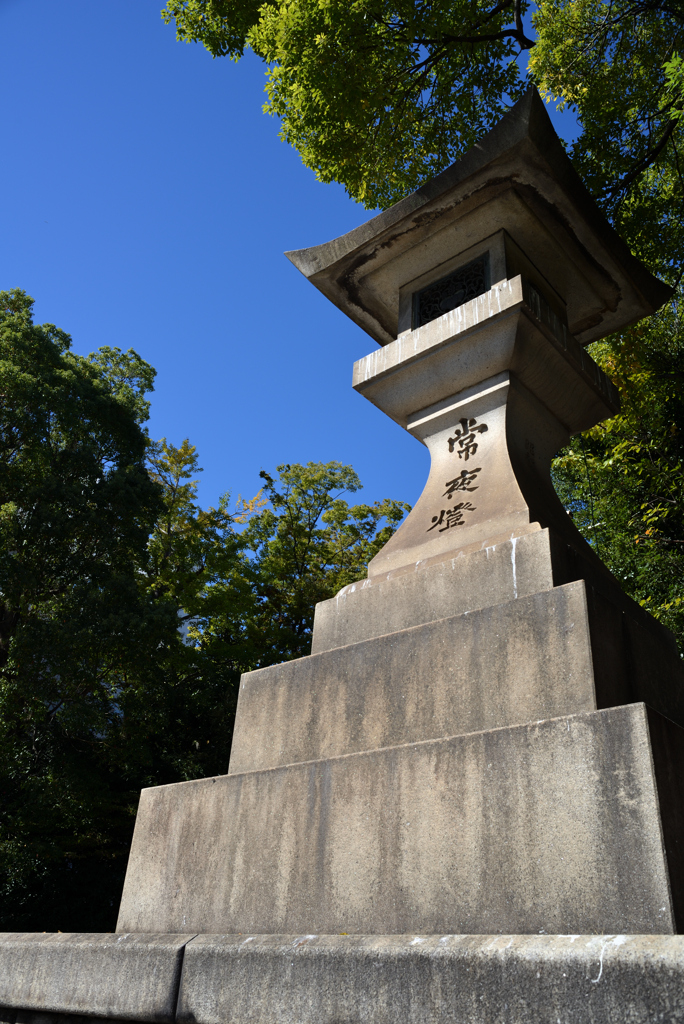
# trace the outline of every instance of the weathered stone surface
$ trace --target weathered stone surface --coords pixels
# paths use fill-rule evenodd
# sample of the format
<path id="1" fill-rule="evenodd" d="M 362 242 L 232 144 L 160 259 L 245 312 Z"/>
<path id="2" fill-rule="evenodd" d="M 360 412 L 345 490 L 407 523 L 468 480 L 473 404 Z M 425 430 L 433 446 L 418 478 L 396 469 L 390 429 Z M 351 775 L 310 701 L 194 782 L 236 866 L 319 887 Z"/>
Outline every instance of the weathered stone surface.
<path id="1" fill-rule="evenodd" d="M 547 478 L 553 454 L 570 438 L 563 425 L 508 373 L 502 373 L 451 396 L 447 402 L 422 411 L 408 430 L 419 435 L 431 453 L 431 469 L 424 490 L 405 521 L 369 563 L 368 577 L 387 573 L 407 565 L 489 545 L 537 530 L 537 523 L 549 518 L 548 505 L 564 520 L 569 520 Z"/>
<path id="2" fill-rule="evenodd" d="M 579 577 L 558 579 L 554 574 L 551 532 L 539 530 L 521 537 L 469 552 L 462 552 L 454 558 L 351 584 L 331 599 L 316 605 L 311 653 L 316 654 L 428 622 L 483 608 L 551 589 L 555 584 L 568 582 Z"/>
<path id="3" fill-rule="evenodd" d="M 575 431 L 583 430 L 615 413 L 619 407 L 607 399 L 607 383 L 602 390 L 581 362 L 587 358 L 575 341 L 562 343 L 540 324 L 534 324 L 521 307 L 523 286 L 517 277 L 519 303 L 495 313 L 465 332 L 442 337 L 441 320 L 460 315 L 459 309 L 402 337 L 355 365 L 355 388 L 374 404 L 419 439 L 430 450 L 431 466 L 428 482 L 410 515 L 368 565 L 369 577 L 442 555 L 523 535 L 535 524 L 551 525 L 580 547 L 585 543 L 561 505 L 550 481 L 551 459 Z M 504 282 L 509 303 L 515 282 Z M 422 345 L 423 334 L 433 340 Z"/>
<path id="4" fill-rule="evenodd" d="M 80 1014 L 66 1014 L 32 1010 L 16 1010 L 0 1008 L 0 1024 L 101 1024 L 105 1021 L 117 1021 L 117 1024 L 126 1024 L 126 1021 L 111 1017 L 98 1017 Z M 131 1022 L 136 1018 L 130 1018 Z"/>
<path id="5" fill-rule="evenodd" d="M 673 635 L 628 597 L 592 552 L 569 547 L 555 531 L 545 529 L 481 550 L 461 553 L 452 559 L 368 579 L 344 588 L 336 597 L 317 605 L 314 622 L 312 653 L 317 654 L 474 609 L 480 609 L 583 579 L 587 580 L 592 655 L 599 709 L 641 700 L 684 727 L 684 669 Z"/>
<path id="6" fill-rule="evenodd" d="M 669 871 L 672 900 L 675 919 L 675 929 L 680 935 L 684 933 L 684 730 L 667 718 L 647 708 L 656 783 L 659 799 L 659 808 L 664 842 Z"/>
<path id="7" fill-rule="evenodd" d="M 511 280 L 505 280 L 484 294 L 419 328 L 400 335 L 395 341 L 357 361 L 353 370 L 353 387 L 400 425 L 409 429 L 421 416 L 420 410 L 447 399 L 454 391 L 472 387 L 495 374 L 509 370 L 573 432 L 607 417 L 619 409 L 618 392 L 606 376 L 569 334 L 560 340 L 539 322 L 525 305 L 524 280 L 518 275 Z"/>
<path id="8" fill-rule="evenodd" d="M 378 574 L 345 587 L 332 599 L 316 605 L 311 653 L 317 653 L 459 613 L 483 608 L 583 579 L 599 594 L 656 637 L 656 643 L 678 659 L 677 647 L 672 634 L 626 595 L 586 542 L 573 546 L 559 530 L 535 527 L 521 536 L 500 539 L 490 545 L 477 544 L 446 559 L 440 556 Z"/>
<path id="9" fill-rule="evenodd" d="M 274 932 L 377 933 L 601 932 L 670 933 L 674 926 L 645 707 L 632 706 L 256 772 L 143 790 L 118 923 L 120 931 Z"/>
<path id="10" fill-rule="evenodd" d="M 342 239 L 289 256 L 321 289 L 386 347 L 355 367 L 356 388 L 428 446 L 434 461 L 427 487 L 411 515 L 369 566 L 369 582 L 318 608 L 313 657 L 245 678 L 231 775 L 143 792 L 119 922 L 120 936 L 4 935 L 0 947 L 0 1024 L 76 1024 L 80 1021 L 154 1021 L 184 1024 L 456 1024 L 684 1021 L 683 940 L 661 935 L 684 925 L 684 729 L 684 678 L 671 636 L 628 601 L 564 512 L 553 491 L 548 465 L 559 444 L 617 409 L 616 390 L 580 347 L 651 312 L 671 293 L 628 252 L 578 180 L 533 90 L 465 157 L 416 193 Z M 194 930 L 231 932 L 189 941 Z M 129 934 L 151 928 L 188 934 Z M 604 711 L 566 712 L 624 703 Z"/>
<path id="11" fill-rule="evenodd" d="M 398 1024 L 492 1024 L 493 1020 L 516 1024 L 552 1024 L 558 1020 L 581 1024 L 676 1022 L 684 1020 L 684 938 L 676 936 L 601 935 L 395 935 L 391 936 L 333 935 L 241 935 L 199 935 L 185 946 L 181 983 L 175 1019 L 181 1024 Z M 122 1019 L 0 1007 L 0 1024 L 93 1024 Z"/>
<path id="12" fill-rule="evenodd" d="M 680 725 L 684 725 L 684 667 L 671 634 L 665 629 L 653 629 L 650 622 L 637 622 L 628 615 L 623 618 L 628 674 L 632 681 L 633 691 L 642 700 Z"/>
<path id="13" fill-rule="evenodd" d="M 525 598 L 420 626 L 347 647 L 248 673 L 242 676 L 229 771 L 236 773 L 517 724 L 597 709 L 585 586 L 582 581 Z"/>
<path id="14" fill-rule="evenodd" d="M 122 1020 L 130 1019 L 170 1023 L 174 1018 L 184 946 L 193 934 L 120 934 L 0 933 L 0 1006 L 26 1012 L 78 1014 Z"/>
<path id="15" fill-rule="evenodd" d="M 684 938 L 676 936 L 592 935 L 453 935 L 407 936 L 243 935 L 200 936 L 187 946 L 178 1010 L 178 1024 L 447 1024 L 555 1024 L 559 1021 L 575 1024 L 647 1024 L 684 1021 Z"/>
<path id="16" fill-rule="evenodd" d="M 101 1024 L 105 1021 L 117 1020 L 117 1024 L 126 1024 L 125 1020 L 121 1021 L 117 1018 L 106 1018 L 77 1014 L 66 1014 L 43 1011 L 14 1009 L 0 1007 L 0 1024 Z"/>

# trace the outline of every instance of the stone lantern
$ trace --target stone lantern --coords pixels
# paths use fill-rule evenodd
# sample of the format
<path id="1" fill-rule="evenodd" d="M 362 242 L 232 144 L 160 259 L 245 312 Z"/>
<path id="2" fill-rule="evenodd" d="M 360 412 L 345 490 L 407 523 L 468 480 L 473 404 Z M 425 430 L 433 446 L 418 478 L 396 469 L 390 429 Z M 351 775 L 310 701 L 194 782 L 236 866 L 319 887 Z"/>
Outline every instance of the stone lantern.
<path id="1" fill-rule="evenodd" d="M 615 387 L 584 350 L 585 345 L 636 321 L 658 308 L 671 292 L 635 259 L 601 214 L 571 166 L 536 91 L 532 91 L 473 150 L 423 188 L 359 228 L 327 244 L 286 254 L 308 279 L 383 347 L 354 364 L 353 387 L 430 449 L 432 468 L 426 488 L 409 518 L 369 566 L 370 579 L 426 565 L 550 527 L 592 563 L 596 561 L 557 500 L 548 475 L 551 457 L 570 437 L 617 413 L 620 404 Z"/>
<path id="2" fill-rule="evenodd" d="M 662 815 L 671 756 L 684 757 L 681 667 L 671 635 L 626 596 L 576 530 L 554 493 L 548 470 L 553 453 L 571 436 L 618 411 L 618 395 L 582 345 L 645 316 L 666 299 L 670 291 L 631 256 L 577 179 L 534 90 L 468 155 L 425 187 L 340 240 L 288 255 L 318 287 L 382 344 L 354 367 L 354 387 L 429 447 L 433 466 L 424 492 L 406 521 L 369 565 L 369 577 L 316 608 L 312 656 L 243 675 L 228 775 L 144 791 L 118 921 L 122 931 L 279 933 L 672 932 L 684 910 L 684 838 L 677 815 Z"/>
<path id="3" fill-rule="evenodd" d="M 671 293 L 630 254 L 587 193 L 557 139 L 540 98 L 532 90 L 463 159 L 395 206 L 332 243 L 287 254 L 308 278 L 381 346 L 354 365 L 354 388 L 429 448 L 432 462 L 426 488 L 409 517 L 368 566 L 368 576 L 316 608 L 311 656 L 242 675 L 228 774 L 142 791 L 116 936 L 4 936 L 0 943 L 0 1018 L 13 1024 L 44 1024 L 49 1010 L 64 1024 L 88 1017 L 166 1024 L 466 1024 L 684 1020 L 684 828 L 684 674 L 673 636 L 626 596 L 565 512 L 552 487 L 549 462 L 569 437 L 617 413 L 618 393 L 584 346 L 655 311 Z"/>

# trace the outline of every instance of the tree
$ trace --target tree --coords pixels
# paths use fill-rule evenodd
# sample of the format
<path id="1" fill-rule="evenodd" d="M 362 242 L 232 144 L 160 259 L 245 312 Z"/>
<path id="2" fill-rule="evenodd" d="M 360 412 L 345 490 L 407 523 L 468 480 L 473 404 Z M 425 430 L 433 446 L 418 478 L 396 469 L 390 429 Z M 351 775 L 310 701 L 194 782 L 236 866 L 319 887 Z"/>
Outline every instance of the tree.
<path id="1" fill-rule="evenodd" d="M 253 639 L 246 633 L 245 625 L 253 611 L 253 573 L 246 552 L 248 539 L 237 530 L 267 504 L 260 492 L 248 502 L 238 498 L 235 510 L 230 512 L 230 493 L 226 492 L 220 499 L 218 508 L 201 509 L 196 500 L 197 480 L 192 478 L 201 472 L 195 447 L 186 439 L 178 449 L 163 439 L 150 447 L 149 465 L 152 479 L 161 484 L 164 507 L 148 543 L 149 557 L 144 570 L 147 590 L 156 601 L 169 600 L 176 610 L 183 639 L 178 651 L 185 661 L 197 647 L 193 642 L 200 639 L 209 622 L 219 613 L 226 614 L 227 606 L 233 625 L 229 641 L 225 634 L 220 662 L 231 671 L 237 672 L 254 661 Z"/>
<path id="2" fill-rule="evenodd" d="M 52 325 L 36 326 L 31 319 L 32 300 L 20 291 L 0 293 L 0 571 L 3 577 L 0 610 L 0 665 L 6 678 L 19 674 L 30 660 L 35 677 L 56 679 L 73 643 L 84 654 L 84 639 L 73 638 L 103 613 L 117 591 L 133 582 L 130 565 L 144 550 L 159 508 L 160 493 L 145 471 L 146 437 L 139 423 L 148 413 L 142 394 L 151 388 L 153 371 L 133 352 L 105 349 L 89 360 L 71 354 L 69 337 Z M 97 652 L 82 666 L 82 674 L 96 672 Z M 24 650 L 21 665 L 13 660 L 10 648 Z"/>
<path id="3" fill-rule="evenodd" d="M 684 183 L 682 171 L 684 84 L 679 53 L 684 42 L 684 5 L 662 0 L 543 0 L 533 20 L 539 36 L 530 57 L 530 74 L 541 90 L 575 111 L 583 131 L 568 151 L 578 171 L 613 223 L 640 258 L 646 261 L 653 271 L 673 281 L 677 278 L 683 243 Z"/>
<path id="4" fill-rule="evenodd" d="M 342 182 L 351 196 L 369 207 L 386 207 L 440 171 L 468 149 L 533 82 L 549 97 L 576 109 L 583 131 L 570 152 L 582 175 L 609 213 L 628 225 L 632 245 L 643 235 L 639 252 L 659 265 L 674 259 L 682 220 L 682 183 L 679 158 L 684 128 L 681 118 L 684 83 L 679 55 L 684 31 L 684 7 L 668 0 L 515 0 L 445 0 L 428 5 L 419 0 L 358 0 L 350 5 L 327 0 L 237 0 L 169 0 L 162 13 L 167 22 L 174 21 L 179 40 L 202 42 L 212 55 L 238 59 L 250 48 L 267 63 L 267 110 L 281 119 L 281 136 L 299 150 L 304 162 L 321 180 Z M 525 51 L 530 52 L 527 74 L 519 57 Z"/>
<path id="5" fill-rule="evenodd" d="M 661 309 L 648 324 L 638 324 L 618 338 L 596 344 L 594 355 L 621 388 L 622 406 L 621 414 L 574 439 L 554 463 L 555 484 L 574 521 L 629 593 L 674 632 L 684 652 L 684 431 L 684 327 L 675 302 Z"/>
<path id="6" fill-rule="evenodd" d="M 590 347 L 591 354 L 621 388 L 622 414 L 575 440 L 554 463 L 555 485 L 576 523 L 632 597 L 673 630 L 684 652 L 684 557 L 684 498 L 683 487 L 684 405 L 680 398 L 684 331 L 680 265 L 684 238 L 682 162 L 684 79 L 680 54 L 684 32 L 684 10 L 681 3 L 577 0 L 572 3 L 556 1 L 541 3 L 535 21 L 539 39 L 530 57 L 530 69 L 539 86 L 575 109 L 583 131 L 569 151 L 574 164 L 615 227 L 652 270 L 678 286 L 673 301 L 648 321 Z"/>
<path id="7" fill-rule="evenodd" d="M 350 506 L 341 495 L 358 491 L 362 485 L 352 467 L 332 462 L 285 465 L 278 466 L 279 484 L 265 471 L 261 472 L 268 506 L 250 520 L 243 536 L 253 553 L 254 592 L 257 600 L 252 626 L 260 638 L 255 667 L 306 655 L 310 649 L 315 603 L 331 598 L 344 586 L 365 577 L 368 562 L 387 541 L 411 506 L 389 498 L 376 503 Z"/>
<path id="8" fill-rule="evenodd" d="M 329 0 L 300 0 L 259 4 L 245 0 L 169 0 L 163 12 L 167 22 L 174 19 L 179 40 L 202 42 L 212 54 L 238 60 L 249 47 L 268 64 L 268 111 L 281 119 L 281 137 L 298 149 L 304 162 L 323 181 L 339 181 L 367 207 L 386 206 L 447 165 L 474 142 L 507 108 L 503 96 L 519 98 L 524 88 L 515 58 L 520 46 L 530 46 L 522 27 L 522 13 L 527 5 L 519 0 L 500 3 L 478 0 L 453 0 L 431 4 L 401 0 L 391 4 L 359 0 L 351 5 Z"/>
<path id="9" fill-rule="evenodd" d="M 147 439 L 140 422 L 148 416 L 144 392 L 150 390 L 155 372 L 135 353 L 106 348 L 87 360 L 70 352 L 70 337 L 52 325 L 34 325 L 31 299 L 19 290 L 0 293 L 0 670 L 0 774 L 2 789 L 0 853 L 8 892 L 28 891 L 29 881 L 67 863 L 64 852 L 75 847 L 86 860 L 100 842 L 93 807 L 107 803 L 112 790 L 98 752 L 98 740 L 119 717 L 120 672 L 137 653 L 157 644 L 168 623 L 167 609 L 154 609 L 139 588 L 135 567 L 146 557 L 147 539 L 162 505 L 160 491 L 145 469 Z"/>
<path id="10" fill-rule="evenodd" d="M 32 323 L 32 300 L 19 291 L 0 294 L 0 809 L 0 929 L 99 930 L 114 928 L 140 788 L 226 772 L 241 671 L 308 652 L 314 601 L 331 595 L 343 584 L 364 574 L 365 564 L 403 514 L 396 501 L 349 508 L 341 493 L 361 486 L 352 469 L 337 464 L 282 467 L 283 489 L 266 473 L 265 495 L 231 505 L 227 492 L 216 508 L 202 509 L 196 501 L 197 454 L 192 444 L 151 443 L 144 429 L 154 372 L 136 353 L 104 348 L 85 359 L 71 353 L 69 337 L 53 326 Z"/>
<path id="11" fill-rule="evenodd" d="M 247 664 L 247 653 L 238 640 L 209 656 L 184 638 L 183 621 L 212 605 L 219 584 L 228 595 L 236 622 L 252 592 L 240 574 L 247 563 L 234 527 L 252 513 L 248 502 L 230 515 L 225 496 L 219 509 L 201 510 L 193 503 L 194 485 L 184 482 L 198 469 L 193 446 L 151 445 L 144 427 L 154 372 L 136 353 L 104 348 L 85 359 L 70 352 L 70 337 L 53 326 L 32 323 L 32 301 L 22 292 L 0 293 L 0 746 L 2 913 L 5 927 L 111 928 L 114 924 L 140 787 L 226 771 L 240 668 Z"/>

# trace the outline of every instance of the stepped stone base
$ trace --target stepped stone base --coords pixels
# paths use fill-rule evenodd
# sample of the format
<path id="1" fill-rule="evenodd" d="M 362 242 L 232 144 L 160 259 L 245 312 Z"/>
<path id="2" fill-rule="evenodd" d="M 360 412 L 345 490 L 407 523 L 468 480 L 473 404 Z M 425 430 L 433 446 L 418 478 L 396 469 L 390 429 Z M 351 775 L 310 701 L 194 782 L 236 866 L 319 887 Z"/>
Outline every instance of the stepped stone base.
<path id="1" fill-rule="evenodd" d="M 405 935 L 383 936 L 296 935 L 136 935 L 106 936 L 13 934 L 0 936 L 0 1023 L 5 1024 L 84 1024 L 87 1020 L 156 1022 L 160 1024 L 435 1024 L 557 1024 L 558 1020 L 575 1024 L 671 1024 L 684 1020 L 684 937 L 643 935 Z"/>
<path id="2" fill-rule="evenodd" d="M 544 598 L 565 589 L 567 584 L 584 581 L 592 658 L 599 708 L 641 700 L 684 727 L 684 667 L 673 635 L 624 593 L 587 544 L 575 549 L 554 529 L 539 530 L 474 551 L 460 552 L 457 557 L 425 566 L 420 563 L 397 572 L 349 585 L 333 598 L 316 605 L 312 647 L 312 656 L 350 646 L 457 615 L 475 616 L 474 623 L 494 606 L 538 597 L 536 606 L 526 606 L 529 613 L 542 613 L 535 626 L 544 621 Z M 536 650 L 532 633 L 529 655 L 538 664 L 543 652 Z M 285 670 L 285 666 L 274 666 L 270 671 Z M 495 667 L 488 663 L 494 679 Z"/>
<path id="3" fill-rule="evenodd" d="M 629 690 L 615 693 L 619 682 L 612 676 L 595 679 L 589 610 L 583 580 L 531 596 L 414 627 L 345 647 L 243 674 L 229 770 L 230 774 L 508 726 L 626 703 L 632 699 Z"/>

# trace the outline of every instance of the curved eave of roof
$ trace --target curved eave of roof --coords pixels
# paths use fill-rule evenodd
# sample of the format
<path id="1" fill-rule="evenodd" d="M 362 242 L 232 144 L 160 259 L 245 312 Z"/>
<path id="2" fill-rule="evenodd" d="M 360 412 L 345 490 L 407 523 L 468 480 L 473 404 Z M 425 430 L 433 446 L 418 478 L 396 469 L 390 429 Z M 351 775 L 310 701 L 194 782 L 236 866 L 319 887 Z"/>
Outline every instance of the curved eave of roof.
<path id="1" fill-rule="evenodd" d="M 396 234 L 398 228 L 410 222 L 416 212 L 428 204 L 443 199 L 469 179 L 527 140 L 531 141 L 549 170 L 551 176 L 570 201 L 575 211 L 590 229 L 599 245 L 609 252 L 622 273 L 642 299 L 644 316 L 656 310 L 672 295 L 672 289 L 653 275 L 632 253 L 598 207 L 574 168 L 554 129 L 539 93 L 533 87 L 492 129 L 461 158 L 430 181 L 394 205 L 353 230 L 326 243 L 285 253 L 289 260 L 332 301 L 381 344 L 392 340 L 379 322 L 375 330 L 368 312 L 356 302 L 340 293 L 335 281 L 351 259 L 379 246 L 385 236 Z"/>

